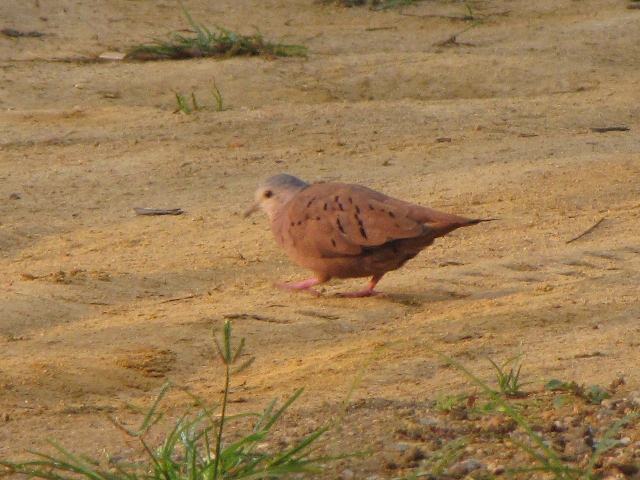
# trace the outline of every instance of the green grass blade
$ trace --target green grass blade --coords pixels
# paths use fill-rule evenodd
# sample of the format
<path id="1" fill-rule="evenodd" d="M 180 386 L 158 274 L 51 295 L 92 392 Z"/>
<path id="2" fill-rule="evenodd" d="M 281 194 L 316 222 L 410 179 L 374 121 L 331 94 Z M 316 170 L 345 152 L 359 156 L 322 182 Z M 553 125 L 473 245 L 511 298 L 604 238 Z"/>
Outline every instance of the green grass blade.
<path id="1" fill-rule="evenodd" d="M 299 388 L 287 399 L 280 409 L 277 410 L 275 414 L 272 415 L 263 428 L 263 429 L 268 431 L 283 414 L 291 405 L 293 403 L 300 397 L 304 390 L 303 388 Z"/>

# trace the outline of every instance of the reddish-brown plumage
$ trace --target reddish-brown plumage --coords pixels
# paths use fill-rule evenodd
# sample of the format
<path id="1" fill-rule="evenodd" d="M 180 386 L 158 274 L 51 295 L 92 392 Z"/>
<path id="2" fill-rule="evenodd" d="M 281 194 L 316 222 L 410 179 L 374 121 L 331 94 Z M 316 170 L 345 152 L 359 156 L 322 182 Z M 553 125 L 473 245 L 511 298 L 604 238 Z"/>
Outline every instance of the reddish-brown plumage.
<path id="1" fill-rule="evenodd" d="M 369 287 L 361 292 L 356 292 L 355 296 L 366 296 L 374 293 L 373 288 L 379 279 L 387 272 L 399 268 L 438 238 L 458 228 L 476 224 L 486 220 L 471 219 L 441 212 L 399 200 L 362 186 L 342 183 L 320 183 L 308 185 L 296 178 L 286 175 L 278 175 L 267 180 L 256 192 L 257 203 L 268 213 L 275 238 L 294 262 L 314 272 L 318 284 L 333 278 L 374 277 Z M 302 284 L 294 284 L 291 288 L 309 289 L 309 281 Z"/>

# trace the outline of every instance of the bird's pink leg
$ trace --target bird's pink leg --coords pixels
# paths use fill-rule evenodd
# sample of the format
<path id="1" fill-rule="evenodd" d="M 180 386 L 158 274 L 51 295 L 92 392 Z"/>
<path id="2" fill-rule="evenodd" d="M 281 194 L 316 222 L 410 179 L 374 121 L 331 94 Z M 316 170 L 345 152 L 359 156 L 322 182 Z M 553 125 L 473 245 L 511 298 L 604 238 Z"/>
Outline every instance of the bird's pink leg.
<path id="1" fill-rule="evenodd" d="M 320 294 L 311 288 L 312 287 L 319 284 L 324 282 L 314 277 L 309 279 L 297 282 L 285 283 L 277 283 L 276 286 L 282 289 L 296 291 L 307 291 L 315 295 L 319 295 Z"/>
<path id="2" fill-rule="evenodd" d="M 348 292 L 339 294 L 340 297 L 353 298 L 369 297 L 379 295 L 382 293 L 380 292 L 374 291 L 375 287 L 382 277 L 382 275 L 378 276 L 374 276 L 370 281 L 368 285 L 365 289 L 358 291 L 352 292 Z"/>

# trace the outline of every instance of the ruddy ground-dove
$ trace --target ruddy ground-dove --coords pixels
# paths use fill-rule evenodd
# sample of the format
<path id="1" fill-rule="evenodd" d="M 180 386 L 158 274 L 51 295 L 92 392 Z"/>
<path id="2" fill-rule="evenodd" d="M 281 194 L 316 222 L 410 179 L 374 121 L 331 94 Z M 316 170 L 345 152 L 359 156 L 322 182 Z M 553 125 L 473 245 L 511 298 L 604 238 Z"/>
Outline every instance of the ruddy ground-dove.
<path id="1" fill-rule="evenodd" d="M 321 183 L 309 184 L 291 175 L 278 174 L 260 184 L 255 194 L 255 204 L 245 212 L 245 217 L 260 208 L 268 215 L 275 238 L 294 262 L 314 272 L 315 276 L 307 280 L 279 285 L 285 289 L 314 291 L 313 286 L 326 282 L 332 278 L 372 277 L 367 287 L 360 291 L 346 293 L 341 296 L 362 297 L 378 294 L 374 289 L 385 273 L 399 268 L 438 238 L 458 228 L 477 224 L 491 219 L 471 219 L 445 213 L 396 199 L 360 185 L 340 183 Z"/>

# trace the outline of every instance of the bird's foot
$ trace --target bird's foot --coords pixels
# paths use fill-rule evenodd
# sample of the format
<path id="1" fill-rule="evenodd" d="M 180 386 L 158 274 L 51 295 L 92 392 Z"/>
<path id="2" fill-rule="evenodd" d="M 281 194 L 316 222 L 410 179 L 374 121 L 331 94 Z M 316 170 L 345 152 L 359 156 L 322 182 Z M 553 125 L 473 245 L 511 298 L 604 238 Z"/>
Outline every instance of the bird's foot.
<path id="1" fill-rule="evenodd" d="M 359 298 L 375 296 L 386 296 L 384 293 L 376 291 L 375 287 L 382 277 L 382 275 L 378 276 L 374 276 L 368 284 L 366 288 L 362 290 L 351 292 L 347 292 L 338 294 L 339 297 L 348 298 Z"/>
<path id="2" fill-rule="evenodd" d="M 277 287 L 285 290 L 294 291 L 302 291 L 307 292 L 315 296 L 319 296 L 321 294 L 314 289 L 310 288 L 322 282 L 315 278 L 311 278 L 309 279 L 297 282 L 292 282 L 288 283 L 284 282 L 280 283 L 276 283 Z"/>

